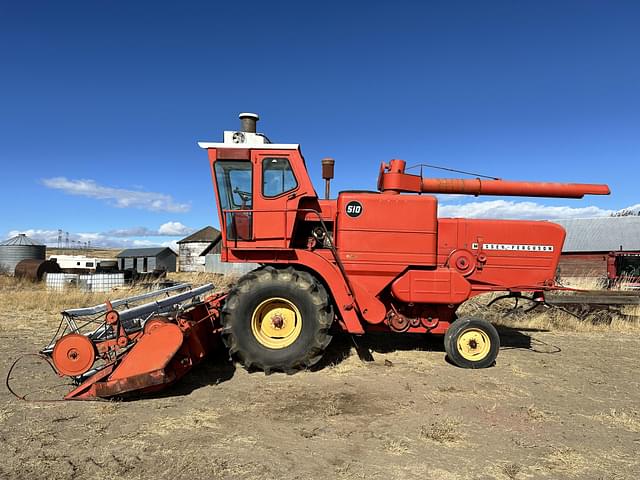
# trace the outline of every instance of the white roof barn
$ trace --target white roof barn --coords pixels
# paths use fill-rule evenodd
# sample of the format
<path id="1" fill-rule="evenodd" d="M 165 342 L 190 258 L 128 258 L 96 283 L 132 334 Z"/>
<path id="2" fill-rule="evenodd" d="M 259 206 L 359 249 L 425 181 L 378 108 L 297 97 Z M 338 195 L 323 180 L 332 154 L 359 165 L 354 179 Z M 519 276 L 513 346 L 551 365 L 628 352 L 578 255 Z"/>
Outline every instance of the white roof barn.
<path id="1" fill-rule="evenodd" d="M 619 217 L 608 217 L 586 218 L 556 220 L 553 222 L 559 224 L 565 228 L 567 235 L 563 249 L 563 253 L 594 252 L 607 252 L 619 250 L 630 251 L 640 251 L 640 216 L 623 216 Z"/>

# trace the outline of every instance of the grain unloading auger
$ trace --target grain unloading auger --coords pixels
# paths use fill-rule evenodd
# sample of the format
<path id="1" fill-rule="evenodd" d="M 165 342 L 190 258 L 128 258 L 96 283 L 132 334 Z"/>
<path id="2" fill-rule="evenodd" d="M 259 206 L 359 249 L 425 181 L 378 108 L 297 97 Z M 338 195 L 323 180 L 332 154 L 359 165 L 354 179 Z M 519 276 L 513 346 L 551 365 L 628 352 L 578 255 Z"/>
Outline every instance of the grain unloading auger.
<path id="1" fill-rule="evenodd" d="M 221 260 L 227 262 L 253 262 L 262 266 L 239 279 L 227 293 L 210 296 L 198 303 L 158 317 L 157 303 L 134 312 L 116 312 L 112 302 L 86 314 L 104 314 L 104 323 L 87 335 L 78 334 L 71 315 L 66 317 L 68 333 L 45 350 L 59 373 L 73 377 L 79 385 L 67 398 L 107 397 L 135 391 L 154 391 L 174 381 L 205 356 L 220 333 L 227 348 L 246 368 L 291 372 L 316 364 L 336 331 L 360 336 L 366 332 L 400 332 L 443 335 L 446 354 L 456 366 L 482 369 L 493 364 L 500 348 L 497 330 L 482 318 L 457 318 L 456 308 L 471 297 L 489 292 L 531 293 L 537 301 L 543 301 L 545 291 L 557 289 L 555 274 L 565 236 L 562 226 L 550 222 L 437 218 L 437 198 L 429 193 L 580 198 L 587 194 L 604 195 L 610 192 L 606 185 L 506 181 L 498 179 L 435 179 L 407 173 L 404 160 L 392 160 L 381 165 L 376 191 L 341 191 L 335 199 L 329 199 L 329 182 L 333 177 L 333 159 L 322 160 L 326 199 L 317 197 L 298 144 L 274 144 L 256 130 L 257 114 L 241 114 L 241 131 L 225 131 L 223 143 L 199 143 L 208 152 L 222 234 Z M 186 300 L 178 295 L 167 301 L 174 306 Z M 195 296 L 204 292 L 195 290 L 187 294 Z M 102 363 L 96 371 L 96 357 Z"/>
<path id="2" fill-rule="evenodd" d="M 219 341 L 219 308 L 225 294 L 211 294 L 214 285 L 208 284 L 194 289 L 185 283 L 175 286 L 98 305 L 94 307 L 73 309 L 62 312 L 62 322 L 50 344 L 41 351 L 59 375 L 70 377 L 77 386 L 64 399 L 88 399 L 120 396 L 133 392 L 140 393 L 157 391 L 175 382 L 183 376 L 194 366 L 201 362 Z M 142 304 L 137 304 L 154 297 L 164 297 Z"/>

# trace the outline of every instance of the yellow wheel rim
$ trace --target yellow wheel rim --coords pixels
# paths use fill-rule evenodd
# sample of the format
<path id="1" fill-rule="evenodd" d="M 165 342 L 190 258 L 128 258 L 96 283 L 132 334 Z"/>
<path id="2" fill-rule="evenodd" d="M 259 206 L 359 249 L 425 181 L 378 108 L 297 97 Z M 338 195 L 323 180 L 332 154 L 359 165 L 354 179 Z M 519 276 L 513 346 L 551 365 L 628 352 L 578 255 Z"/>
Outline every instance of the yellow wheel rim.
<path id="1" fill-rule="evenodd" d="M 487 333 L 480 329 L 476 328 L 468 328 L 459 335 L 457 342 L 457 350 L 464 359 L 471 361 L 481 361 L 489 354 L 491 347 L 491 341 Z"/>
<path id="2" fill-rule="evenodd" d="M 281 298 L 271 298 L 264 301 L 257 306 L 253 313 L 251 323 L 252 332 L 257 341 L 262 345 L 271 349 L 282 349 L 287 347 L 294 343 L 299 336 L 302 329 L 302 317 L 298 309 L 291 301 Z"/>

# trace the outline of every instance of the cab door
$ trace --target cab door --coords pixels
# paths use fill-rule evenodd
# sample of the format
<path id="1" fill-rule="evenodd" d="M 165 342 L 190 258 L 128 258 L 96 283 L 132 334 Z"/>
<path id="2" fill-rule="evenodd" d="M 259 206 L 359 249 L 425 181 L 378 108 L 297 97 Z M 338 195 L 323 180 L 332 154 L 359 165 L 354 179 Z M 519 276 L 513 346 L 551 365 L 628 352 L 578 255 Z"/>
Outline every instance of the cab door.
<path id="1" fill-rule="evenodd" d="M 294 172 L 294 163 L 300 159 L 298 152 L 273 150 L 267 151 L 252 151 L 252 162 L 254 169 L 253 189 L 254 193 L 253 237 L 258 246 L 277 248 L 285 248 L 289 247 L 296 215 L 296 211 L 301 193 L 300 183 Z"/>

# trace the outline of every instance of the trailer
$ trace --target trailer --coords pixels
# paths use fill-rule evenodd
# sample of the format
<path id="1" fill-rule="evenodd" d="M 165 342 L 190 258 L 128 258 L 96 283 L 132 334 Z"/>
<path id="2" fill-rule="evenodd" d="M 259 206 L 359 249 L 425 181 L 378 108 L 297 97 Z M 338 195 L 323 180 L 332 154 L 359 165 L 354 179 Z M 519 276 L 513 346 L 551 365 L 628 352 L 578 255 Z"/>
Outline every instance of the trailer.
<path id="1" fill-rule="evenodd" d="M 60 255 L 56 254 L 49 257 L 49 261 L 55 261 L 63 272 L 68 273 L 105 273 L 118 271 L 117 258 L 107 258 L 89 257 L 82 255 Z"/>

